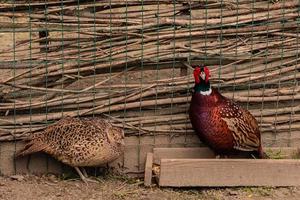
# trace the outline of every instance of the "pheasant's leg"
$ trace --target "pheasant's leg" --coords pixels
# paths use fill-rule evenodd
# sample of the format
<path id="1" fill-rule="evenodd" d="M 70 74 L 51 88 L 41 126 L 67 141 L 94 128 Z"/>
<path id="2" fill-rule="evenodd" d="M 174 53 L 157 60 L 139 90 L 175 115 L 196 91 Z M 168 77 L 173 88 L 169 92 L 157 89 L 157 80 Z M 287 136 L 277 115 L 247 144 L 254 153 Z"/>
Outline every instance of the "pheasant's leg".
<path id="1" fill-rule="evenodd" d="M 82 167 L 82 171 L 84 176 L 87 177 L 88 177 L 88 175 L 84 167 Z"/>
<path id="2" fill-rule="evenodd" d="M 219 154 L 215 156 L 216 159 L 220 159 L 225 158 L 225 159 L 229 158 L 227 155 Z"/>
<path id="3" fill-rule="evenodd" d="M 84 176 L 78 167 L 74 167 L 77 172 L 82 180 L 83 181 L 87 184 L 88 180 L 90 182 L 99 183 L 95 180 L 93 180 L 88 178 Z"/>
<path id="4" fill-rule="evenodd" d="M 87 182 L 85 180 L 86 178 L 82 173 L 78 167 L 74 167 L 77 172 L 82 180 L 85 182 Z"/>

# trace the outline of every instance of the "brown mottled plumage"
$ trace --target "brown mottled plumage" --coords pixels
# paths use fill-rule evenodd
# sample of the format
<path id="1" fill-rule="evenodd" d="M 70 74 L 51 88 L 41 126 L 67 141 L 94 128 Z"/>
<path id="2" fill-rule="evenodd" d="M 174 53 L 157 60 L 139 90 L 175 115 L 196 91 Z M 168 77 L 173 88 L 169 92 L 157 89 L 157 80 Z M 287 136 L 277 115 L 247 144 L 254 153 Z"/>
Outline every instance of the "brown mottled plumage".
<path id="1" fill-rule="evenodd" d="M 251 114 L 249 111 L 244 109 L 231 100 L 223 96 L 215 89 L 210 87 L 209 76 L 209 69 L 205 67 L 200 68 L 196 67 L 194 71 L 195 83 L 195 90 L 192 97 L 190 108 L 190 117 L 193 127 L 201 140 L 211 147 L 217 154 L 224 154 L 222 155 L 234 154 L 244 152 L 244 153 L 248 152 L 262 158 L 266 156 L 262 150 L 261 137 L 257 121 Z"/>
<path id="2" fill-rule="evenodd" d="M 44 131 L 34 135 L 22 150 L 18 152 L 16 156 L 23 156 L 37 152 L 44 152 L 49 154 L 58 160 L 75 168 L 82 179 L 84 181 L 88 180 L 81 172 L 78 167 L 91 166 L 99 166 L 112 161 L 119 157 L 124 152 L 124 132 L 121 128 L 114 127 L 106 120 L 99 118 L 78 118 L 66 117 L 45 129 Z"/>

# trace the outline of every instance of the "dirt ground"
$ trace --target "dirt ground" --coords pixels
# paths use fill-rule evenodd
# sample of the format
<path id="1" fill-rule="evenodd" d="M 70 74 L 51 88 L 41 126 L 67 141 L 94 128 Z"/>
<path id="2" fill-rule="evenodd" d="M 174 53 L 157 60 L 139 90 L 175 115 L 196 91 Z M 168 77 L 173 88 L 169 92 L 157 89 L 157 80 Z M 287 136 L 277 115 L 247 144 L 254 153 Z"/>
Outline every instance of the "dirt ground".
<path id="1" fill-rule="evenodd" d="M 88 183 L 88 185 L 77 179 L 75 180 L 63 180 L 51 175 L 42 177 L 32 176 L 22 176 L 0 177 L 0 200 L 39 200 L 62 199 L 66 200 L 81 199 L 99 199 L 112 200 L 125 199 L 154 200 L 190 200 L 194 199 L 205 200 L 280 200 L 284 199 L 289 200 L 296 200 L 300 199 L 300 188 L 264 188 L 260 187 L 256 188 L 245 187 L 241 188 L 210 189 L 206 188 L 160 188 L 156 186 L 149 188 L 145 188 L 142 181 L 138 179 L 127 179 L 123 177 L 119 177 L 110 175 L 98 178 L 99 183 Z"/>

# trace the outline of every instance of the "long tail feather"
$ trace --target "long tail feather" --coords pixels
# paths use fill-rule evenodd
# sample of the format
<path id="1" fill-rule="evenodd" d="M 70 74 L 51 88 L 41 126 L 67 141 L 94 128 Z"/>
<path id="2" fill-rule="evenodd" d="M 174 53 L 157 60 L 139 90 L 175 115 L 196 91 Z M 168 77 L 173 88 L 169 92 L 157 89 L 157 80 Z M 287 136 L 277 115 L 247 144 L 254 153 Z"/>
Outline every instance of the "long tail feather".
<path id="1" fill-rule="evenodd" d="M 24 156 L 34 153 L 39 152 L 45 149 L 45 145 L 43 143 L 36 140 L 31 140 L 30 142 L 25 145 L 25 147 L 18 152 L 16 153 L 16 157 Z"/>

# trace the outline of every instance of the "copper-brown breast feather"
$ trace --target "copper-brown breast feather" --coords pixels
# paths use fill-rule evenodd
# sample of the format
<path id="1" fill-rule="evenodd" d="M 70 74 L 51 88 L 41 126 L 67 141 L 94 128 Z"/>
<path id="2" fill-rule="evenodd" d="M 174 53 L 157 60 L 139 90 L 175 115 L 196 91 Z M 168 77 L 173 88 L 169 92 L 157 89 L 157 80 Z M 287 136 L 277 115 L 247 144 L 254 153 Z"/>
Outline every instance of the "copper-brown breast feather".
<path id="1" fill-rule="evenodd" d="M 238 150 L 247 151 L 257 151 L 261 144 L 260 138 L 260 134 L 258 126 L 256 121 L 249 111 L 245 110 L 235 103 L 227 99 L 219 108 L 220 115 L 223 121 L 225 121 L 228 127 L 231 132 L 234 139 L 234 148 Z"/>

